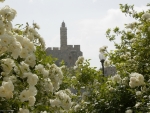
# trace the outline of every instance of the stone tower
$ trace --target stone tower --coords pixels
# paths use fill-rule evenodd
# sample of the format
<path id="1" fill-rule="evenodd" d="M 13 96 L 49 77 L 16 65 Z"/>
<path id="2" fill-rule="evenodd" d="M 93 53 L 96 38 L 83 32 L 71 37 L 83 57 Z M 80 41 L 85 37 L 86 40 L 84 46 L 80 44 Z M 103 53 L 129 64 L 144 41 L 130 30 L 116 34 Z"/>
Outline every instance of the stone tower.
<path id="1" fill-rule="evenodd" d="M 46 50 L 47 55 L 51 55 L 59 60 L 55 63 L 59 66 L 60 62 L 63 60 L 65 62 L 66 66 L 71 67 L 72 67 L 76 64 L 75 63 L 79 56 L 82 56 L 82 52 L 80 50 L 80 45 L 68 45 L 67 42 L 67 29 L 64 22 L 62 22 L 60 29 L 60 48 L 58 47 L 48 47 Z"/>
<path id="2" fill-rule="evenodd" d="M 60 28 L 60 48 L 63 50 L 67 48 L 67 28 L 65 27 L 65 23 L 63 21 L 62 24 Z"/>

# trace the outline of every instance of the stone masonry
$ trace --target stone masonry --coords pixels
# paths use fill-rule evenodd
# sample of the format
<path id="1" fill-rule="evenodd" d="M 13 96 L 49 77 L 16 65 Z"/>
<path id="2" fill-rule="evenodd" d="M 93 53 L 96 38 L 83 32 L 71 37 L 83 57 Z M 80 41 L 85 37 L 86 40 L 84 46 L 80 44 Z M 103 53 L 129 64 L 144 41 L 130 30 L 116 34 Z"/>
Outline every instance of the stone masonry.
<path id="1" fill-rule="evenodd" d="M 60 47 L 48 47 L 46 50 L 47 55 L 52 55 L 52 57 L 54 57 L 58 59 L 56 63 L 59 67 L 59 63 L 63 60 L 64 61 L 66 66 L 68 67 L 72 67 L 76 64 L 75 63 L 79 56 L 82 56 L 83 54 L 80 50 L 80 45 L 67 45 L 67 29 L 64 22 L 62 22 L 60 29 Z"/>

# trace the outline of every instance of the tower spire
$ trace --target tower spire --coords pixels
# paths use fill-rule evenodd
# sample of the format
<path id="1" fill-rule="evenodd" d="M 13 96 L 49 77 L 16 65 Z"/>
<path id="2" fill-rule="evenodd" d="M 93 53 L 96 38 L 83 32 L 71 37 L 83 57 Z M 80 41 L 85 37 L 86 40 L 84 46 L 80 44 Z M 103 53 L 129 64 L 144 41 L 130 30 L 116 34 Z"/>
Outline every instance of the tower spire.
<path id="1" fill-rule="evenodd" d="M 67 46 L 67 28 L 65 26 L 65 22 L 63 21 L 60 28 L 60 45 L 61 49 L 65 49 Z"/>
<path id="2" fill-rule="evenodd" d="M 65 27 L 65 22 L 63 20 L 62 25 L 61 27 Z"/>

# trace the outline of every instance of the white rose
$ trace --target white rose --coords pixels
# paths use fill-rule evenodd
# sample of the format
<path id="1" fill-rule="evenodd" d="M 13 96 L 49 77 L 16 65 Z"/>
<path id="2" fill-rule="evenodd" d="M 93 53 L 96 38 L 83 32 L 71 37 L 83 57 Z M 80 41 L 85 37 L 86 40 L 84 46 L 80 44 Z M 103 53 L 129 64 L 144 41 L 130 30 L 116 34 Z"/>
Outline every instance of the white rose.
<path id="1" fill-rule="evenodd" d="M 138 96 L 142 94 L 141 91 L 137 91 L 136 94 Z"/>
<path id="2" fill-rule="evenodd" d="M 3 80 L 2 85 L 6 90 L 10 91 L 14 91 L 14 86 L 12 82 L 12 81 L 9 80 L 8 82 L 4 82 Z"/>
<path id="3" fill-rule="evenodd" d="M 20 55 L 21 58 L 26 58 L 29 54 L 27 49 L 26 48 L 22 48 Z"/>
<path id="4" fill-rule="evenodd" d="M 33 106 L 36 100 L 37 99 L 33 96 L 31 96 L 27 99 L 29 99 L 29 106 Z"/>
<path id="5" fill-rule="evenodd" d="M 30 92 L 28 90 L 24 90 L 20 93 L 19 97 L 21 101 L 21 102 L 28 101 L 28 99 L 30 96 Z"/>
<path id="6" fill-rule="evenodd" d="M 34 54 L 32 54 L 28 55 L 28 56 L 25 60 L 25 62 L 31 66 L 32 67 L 34 67 L 36 63 L 36 58 Z"/>
<path id="7" fill-rule="evenodd" d="M 56 99 L 52 100 L 53 99 L 50 99 L 50 103 L 52 107 L 56 107 L 55 106 L 59 107 L 61 103 L 60 100 Z"/>
<path id="8" fill-rule="evenodd" d="M 134 112 L 130 109 L 129 109 L 124 112 L 126 113 L 132 113 Z"/>
<path id="9" fill-rule="evenodd" d="M 30 86 L 33 86 L 37 84 L 38 80 L 38 76 L 35 74 L 30 74 L 32 75 L 28 76 L 27 82 L 28 82 Z"/>
<path id="10" fill-rule="evenodd" d="M 30 96 L 34 96 L 37 95 L 37 91 L 36 87 L 32 86 L 29 86 L 29 90 Z"/>
<path id="11" fill-rule="evenodd" d="M 18 113 L 29 113 L 29 110 L 27 109 L 20 108 Z"/>

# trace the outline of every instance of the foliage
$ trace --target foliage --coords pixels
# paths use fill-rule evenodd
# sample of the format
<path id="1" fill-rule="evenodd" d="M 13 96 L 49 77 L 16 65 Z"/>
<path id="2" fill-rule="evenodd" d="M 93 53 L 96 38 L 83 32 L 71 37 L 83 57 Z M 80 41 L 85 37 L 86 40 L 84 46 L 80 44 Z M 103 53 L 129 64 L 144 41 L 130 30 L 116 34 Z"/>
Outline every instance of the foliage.
<path id="1" fill-rule="evenodd" d="M 62 85 L 70 88 L 74 95 L 72 98 L 73 106 L 72 104 L 72 109 L 69 110 L 70 113 L 80 113 L 91 112 L 93 111 L 95 102 L 97 98 L 96 99 L 96 95 L 98 95 L 98 90 L 99 92 L 101 87 L 100 83 L 104 81 L 105 78 L 102 77 L 102 74 L 100 70 L 96 70 L 96 68 L 94 67 L 90 67 L 90 65 L 89 60 L 84 60 L 84 57 L 79 57 L 77 61 L 75 66 L 71 68 L 64 67 L 63 69 L 64 79 Z"/>
<path id="2" fill-rule="evenodd" d="M 150 85 L 149 81 L 150 77 L 149 75 L 150 71 L 149 60 L 150 53 L 149 55 L 150 35 L 150 10 L 140 12 L 136 12 L 133 5 L 131 6 L 126 4 L 124 5 L 120 4 L 120 8 L 123 13 L 127 16 L 128 15 L 135 18 L 135 22 L 129 24 L 125 24 L 125 29 L 121 31 L 119 27 L 114 28 L 113 30 L 109 29 L 106 32 L 106 36 L 110 41 L 114 42 L 115 50 L 108 52 L 107 50 L 107 46 L 100 48 L 100 52 L 105 54 L 108 58 L 109 64 L 115 66 L 117 70 L 117 74 L 113 76 L 101 77 L 102 73 L 94 68 L 91 68 L 87 60 L 84 61 L 83 58 L 80 57 L 76 63 L 76 66 L 70 71 L 66 71 L 69 75 L 68 81 L 66 81 L 67 85 L 75 90 L 75 101 L 73 98 L 73 102 L 76 103 L 72 108 L 70 112 L 77 113 L 75 112 L 82 113 L 140 113 L 145 113 L 150 111 L 150 95 L 149 97 L 150 89 L 149 87 Z M 115 42 L 116 38 L 120 38 L 120 43 Z M 107 62 L 106 64 L 108 64 L 108 60 Z"/>
<path id="3" fill-rule="evenodd" d="M 129 73 L 133 72 L 137 72 L 145 75 L 146 77 L 149 73 L 149 69 L 150 70 L 148 65 L 150 53 L 148 52 L 149 48 L 149 43 L 150 41 L 149 34 L 150 36 L 149 29 L 150 24 L 149 17 L 145 15 L 149 15 L 149 10 L 144 12 L 145 11 L 140 12 L 136 12 L 133 8 L 133 6 L 129 6 L 126 4 L 124 5 L 120 4 L 120 7 L 123 13 L 127 14 L 125 15 L 129 15 L 132 17 L 136 19 L 136 21 L 132 23 L 128 24 L 125 24 L 125 30 L 120 30 L 117 26 L 113 31 L 114 34 L 111 34 L 110 36 L 111 30 L 109 29 L 107 30 L 106 35 L 109 40 L 115 41 L 115 39 L 113 39 L 114 36 L 119 37 L 121 41 L 122 42 L 118 44 L 114 42 L 114 44 L 116 48 L 116 50 L 109 54 L 110 59 L 114 62 L 118 70 L 122 72 L 120 73 L 124 73 L 123 70 L 126 69 L 125 71 L 128 71 Z M 132 68 L 129 67 L 133 66 L 132 67 Z"/>
<path id="4" fill-rule="evenodd" d="M 121 30 L 117 27 L 113 29 L 114 30 L 108 29 L 106 32 L 106 36 L 110 41 L 114 42 L 114 46 L 116 47 L 116 50 L 109 52 L 111 53 L 106 53 L 109 58 L 114 65 L 115 65 L 117 69 L 117 73 L 121 76 L 122 80 L 125 78 L 129 79 L 128 80 L 128 84 L 124 86 L 119 84 L 112 87 L 116 89 L 116 97 L 112 92 L 112 96 L 119 98 L 114 101 L 118 102 L 122 107 L 122 102 L 127 103 L 127 106 L 123 104 L 124 108 L 119 107 L 122 111 L 120 112 L 124 112 L 128 109 L 132 110 L 132 112 L 138 113 L 145 112 L 149 112 L 149 91 L 149 83 L 150 75 L 149 77 L 150 70 L 149 61 L 150 63 L 149 55 L 150 57 L 149 48 L 150 50 L 149 44 L 150 46 L 150 10 L 139 12 L 135 11 L 134 9 L 134 5 L 129 5 L 125 4 L 125 5 L 120 4 L 120 8 L 123 13 L 127 16 L 127 15 L 135 19 L 135 22 L 129 23 L 130 24 L 125 24 L 125 29 Z M 137 83 L 142 80 L 145 82 L 141 85 L 137 84 L 139 86 L 136 86 L 136 82 Z M 112 107 L 115 107 L 117 103 L 113 103 Z M 120 40 L 120 43 L 116 43 L 115 40 Z M 137 80 L 139 75 L 142 79 Z M 137 77 L 135 81 L 134 77 Z M 115 112 L 119 112 L 116 109 Z M 109 100 L 111 102 L 112 100 L 113 99 Z M 119 99 L 119 103 L 117 100 Z M 137 74 L 140 73 L 141 75 Z"/>
<path id="5" fill-rule="evenodd" d="M 27 22 L 25 28 L 23 24 L 17 24 L 15 29 L 13 26 L 12 21 L 16 15 L 16 11 L 8 6 L 6 6 L 0 10 L 0 81 L 0 109 L 11 109 L 19 113 L 25 112 L 26 113 L 32 112 L 33 113 L 108 113 L 150 113 L 150 76 L 150 58 L 149 60 L 150 52 L 149 53 L 150 45 L 150 10 L 140 12 L 136 12 L 133 5 L 131 6 L 126 4 L 124 5 L 120 4 L 121 11 L 135 19 L 134 23 L 125 24 L 125 29 L 121 31 L 119 27 L 117 27 L 112 30 L 108 29 L 106 32 L 106 36 L 110 41 L 114 42 L 116 49 L 110 52 L 107 51 L 107 46 L 100 48 L 100 52 L 108 57 L 108 61 L 105 61 L 105 65 L 115 66 L 117 70 L 116 75 L 103 77 L 101 70 L 98 70 L 94 67 L 90 67 L 89 60 L 85 60 L 81 55 L 76 62 L 74 67 L 70 68 L 65 66 L 64 62 L 61 63 L 61 67 L 56 66 L 55 63 L 56 59 L 46 55 L 45 50 L 45 44 L 42 37 L 38 34 L 37 30 L 40 27 L 34 22 L 32 28 Z M 119 38 L 121 43 L 116 43 L 116 38 Z"/>

